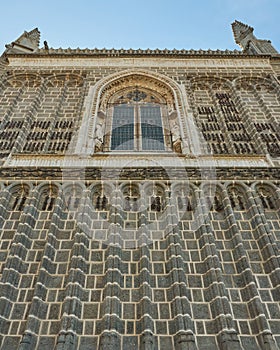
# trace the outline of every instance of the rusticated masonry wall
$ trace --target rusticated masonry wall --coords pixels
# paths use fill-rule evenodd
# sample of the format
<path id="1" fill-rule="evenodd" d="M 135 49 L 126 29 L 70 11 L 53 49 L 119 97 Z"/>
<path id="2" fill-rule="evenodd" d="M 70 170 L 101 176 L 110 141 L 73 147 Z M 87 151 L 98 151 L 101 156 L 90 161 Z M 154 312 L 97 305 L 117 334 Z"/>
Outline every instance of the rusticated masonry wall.
<path id="1" fill-rule="evenodd" d="M 279 224 L 280 190 L 278 180 L 262 181 L 211 181 L 199 183 L 195 181 L 135 180 L 69 182 L 41 181 L 1 182 L 0 204 L 1 246 L 0 254 L 1 264 L 0 315 L 1 349 L 79 350 L 108 349 L 218 349 L 275 350 L 280 347 L 279 266 L 280 228 Z"/>

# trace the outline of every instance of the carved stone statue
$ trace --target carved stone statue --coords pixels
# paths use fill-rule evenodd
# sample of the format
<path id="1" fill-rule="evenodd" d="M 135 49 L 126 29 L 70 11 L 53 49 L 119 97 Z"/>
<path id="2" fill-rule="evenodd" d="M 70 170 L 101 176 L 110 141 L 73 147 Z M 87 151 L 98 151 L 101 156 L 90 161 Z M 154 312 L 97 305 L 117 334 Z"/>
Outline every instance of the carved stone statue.
<path id="1" fill-rule="evenodd" d="M 172 122 L 171 120 L 171 137 L 173 149 L 174 149 L 176 153 L 182 153 L 182 149 L 181 144 L 182 142 L 180 130 L 178 125 L 176 121 L 177 120 L 173 120 Z"/>
<path id="2" fill-rule="evenodd" d="M 102 148 L 104 140 L 104 130 L 105 124 L 102 120 L 98 120 L 96 125 L 95 132 L 94 141 L 95 139 L 95 152 L 99 152 L 103 149 Z"/>
<path id="3" fill-rule="evenodd" d="M 171 129 L 172 141 L 173 143 L 179 139 L 181 138 L 180 131 L 179 127 L 176 121 L 174 121 L 176 120 L 172 121 L 171 125 Z"/>

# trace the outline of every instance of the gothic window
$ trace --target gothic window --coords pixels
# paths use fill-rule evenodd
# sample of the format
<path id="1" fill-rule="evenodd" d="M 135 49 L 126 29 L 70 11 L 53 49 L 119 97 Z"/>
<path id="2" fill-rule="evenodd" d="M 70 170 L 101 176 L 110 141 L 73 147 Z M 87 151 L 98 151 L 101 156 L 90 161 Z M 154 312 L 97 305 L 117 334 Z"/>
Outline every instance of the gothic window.
<path id="1" fill-rule="evenodd" d="M 161 116 L 161 111 L 160 106 L 152 105 L 151 104 L 147 106 L 131 106 L 127 105 L 115 106 L 114 109 L 112 130 L 111 143 L 111 150 L 164 150 L 164 140 Z"/>
<path id="2" fill-rule="evenodd" d="M 136 89 L 126 91 L 114 98 L 109 108 L 112 116 L 106 123 L 105 150 L 120 151 L 164 151 L 171 142 L 171 136 L 163 122 L 163 116 L 166 110 L 166 104 L 161 100 L 153 95 L 152 93 L 135 88 Z"/>
<path id="3" fill-rule="evenodd" d="M 162 210 L 162 206 L 161 199 L 159 196 L 152 196 L 151 199 L 151 211 L 155 211 L 160 212 Z"/>
<path id="4" fill-rule="evenodd" d="M 262 205 L 265 210 L 275 210 L 276 208 L 276 203 L 273 195 L 270 188 L 262 187 L 258 187 L 257 190 L 257 192 L 261 201 Z"/>
<path id="5" fill-rule="evenodd" d="M 74 210 L 78 209 L 81 203 L 82 195 L 83 195 L 82 190 L 80 187 L 74 186 L 70 186 L 65 189 L 65 199 L 66 209 L 70 210 Z"/>
<path id="6" fill-rule="evenodd" d="M 244 197 L 240 190 L 239 190 L 236 188 L 230 188 L 229 191 L 229 199 L 233 210 L 238 211 L 244 211 L 246 208 L 245 198 Z"/>
<path id="7" fill-rule="evenodd" d="M 44 211 L 51 211 L 53 209 L 55 198 L 49 195 L 46 195 L 44 198 L 44 200 L 42 204 L 41 210 Z"/>
<path id="8" fill-rule="evenodd" d="M 212 196 L 207 196 L 205 197 L 207 209 L 209 209 L 211 211 L 215 211 L 219 212 L 222 211 L 223 207 L 222 201 L 220 197 L 221 196 L 219 196 L 215 194 L 212 198 Z"/>
<path id="9" fill-rule="evenodd" d="M 18 186 L 12 190 L 12 193 L 10 201 L 10 210 L 17 211 L 22 211 L 25 205 L 29 190 L 28 189 L 26 186 Z"/>
<path id="10" fill-rule="evenodd" d="M 223 205 L 221 197 L 217 195 L 215 195 L 214 198 L 214 207 L 217 212 L 219 212 L 223 210 Z"/>
<path id="11" fill-rule="evenodd" d="M 95 210 L 100 211 L 105 211 L 109 210 L 109 195 L 108 197 L 109 190 L 104 188 L 102 185 L 95 185 L 93 189 L 92 200 L 93 206 Z"/>
<path id="12" fill-rule="evenodd" d="M 134 185 L 128 185 L 123 188 L 123 193 L 124 197 L 123 202 L 123 207 L 124 211 L 132 211 L 137 212 L 139 209 L 139 201 L 140 195 L 138 186 Z"/>
<path id="13" fill-rule="evenodd" d="M 161 117 L 161 111 L 159 106 L 154 106 L 144 106 L 140 107 L 141 122 L 142 144 L 142 150 L 164 150 L 164 144 L 163 131 Z"/>
<path id="14" fill-rule="evenodd" d="M 26 200 L 26 197 L 24 196 L 17 196 L 15 199 L 14 203 L 13 204 L 12 210 L 15 210 L 22 211 Z"/>
<path id="15" fill-rule="evenodd" d="M 39 205 L 38 209 L 42 211 L 53 211 L 55 202 L 58 192 L 56 187 L 49 187 L 51 188 L 44 189 L 41 194 L 39 201 Z"/>
<path id="16" fill-rule="evenodd" d="M 177 199 L 178 209 L 182 211 L 182 210 L 187 211 L 191 211 L 193 210 L 192 203 L 192 196 L 190 195 L 181 195 L 177 197 Z"/>
<path id="17" fill-rule="evenodd" d="M 149 200 L 149 207 L 148 209 L 153 212 L 162 212 L 165 208 L 165 194 L 164 189 L 161 185 L 157 184 L 151 186 L 147 189 L 147 193 Z"/>
<path id="18" fill-rule="evenodd" d="M 114 106 L 112 130 L 111 143 L 111 150 L 134 150 L 134 137 L 135 133 L 134 126 L 134 107 L 126 105 L 120 106 Z"/>
<path id="19" fill-rule="evenodd" d="M 96 210 L 107 210 L 108 199 L 105 195 L 101 196 L 102 195 L 97 195 L 97 196 L 95 200 L 95 206 Z"/>

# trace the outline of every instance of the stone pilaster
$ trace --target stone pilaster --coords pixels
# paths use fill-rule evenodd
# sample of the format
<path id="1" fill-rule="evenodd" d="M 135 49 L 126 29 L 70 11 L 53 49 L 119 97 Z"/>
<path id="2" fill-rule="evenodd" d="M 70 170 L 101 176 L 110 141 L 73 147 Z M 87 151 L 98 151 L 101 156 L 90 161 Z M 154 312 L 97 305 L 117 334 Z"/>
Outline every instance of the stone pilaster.
<path id="1" fill-rule="evenodd" d="M 205 288 L 204 293 L 205 300 L 210 304 L 212 317 L 216 325 L 217 333 L 217 339 L 221 350 L 241 350 L 241 345 L 237 335 L 237 331 L 234 326 L 233 317 L 228 296 L 221 269 L 221 262 L 220 262 L 211 225 L 211 220 L 209 211 L 210 209 L 206 203 L 203 189 L 198 196 L 198 190 L 195 192 L 196 196 L 198 215 L 198 224 L 197 235 L 201 252 L 201 258 L 204 263 L 204 284 Z"/>
<path id="2" fill-rule="evenodd" d="M 173 293 L 173 299 L 171 303 L 172 316 L 174 320 L 174 327 L 176 331 L 174 338 L 175 350 L 197 350 L 194 333 L 192 315 L 190 304 L 188 297 L 188 288 L 186 276 L 187 268 L 182 257 L 182 251 L 180 241 L 180 235 L 178 225 L 178 219 L 175 208 L 175 198 L 170 198 L 167 191 L 166 200 L 167 204 L 166 208 L 167 222 L 167 233 L 166 241 L 167 245 L 166 256 L 166 271 L 169 275 L 172 293 Z"/>
<path id="3" fill-rule="evenodd" d="M 110 214 L 110 224 L 108 230 L 108 236 L 107 240 L 108 246 L 105 255 L 105 272 L 104 281 L 103 298 L 101 307 L 102 325 L 101 324 L 102 331 L 99 342 L 99 350 L 116 349 L 120 349 L 120 334 L 123 334 L 123 329 L 124 325 L 121 319 L 121 306 L 120 291 L 123 286 L 122 271 L 122 250 L 121 245 L 122 237 L 121 237 L 123 221 L 121 202 L 121 195 L 120 191 L 117 187 L 112 194 L 112 198 Z"/>
<path id="4" fill-rule="evenodd" d="M 250 266 L 238 227 L 230 202 L 227 192 L 224 189 L 223 194 L 223 201 L 225 208 L 225 212 L 232 241 L 233 246 L 232 246 L 235 262 L 237 272 L 239 273 L 243 283 L 243 302 L 248 303 L 248 307 L 254 333 L 258 340 L 261 349 L 266 350 L 275 350 L 277 347 L 273 339 L 271 330 L 266 317 L 265 312 L 257 287 L 255 279 Z M 270 343 L 265 344 L 267 337 Z"/>
<path id="5" fill-rule="evenodd" d="M 86 233 L 82 230 L 80 226 L 84 221 L 83 219 L 87 210 L 86 203 L 82 201 L 77 217 L 77 225 L 74 229 L 73 233 L 74 237 L 73 238 L 74 242 L 72 248 L 71 254 L 69 259 L 70 261 L 65 292 L 65 298 L 63 302 L 61 324 L 60 329 L 55 348 L 57 350 L 75 350 L 77 347 L 78 339 L 78 335 L 82 334 L 82 305 L 84 294 L 86 280 L 86 276 L 89 271 L 89 266 L 88 262 L 89 258 L 89 239 Z"/>

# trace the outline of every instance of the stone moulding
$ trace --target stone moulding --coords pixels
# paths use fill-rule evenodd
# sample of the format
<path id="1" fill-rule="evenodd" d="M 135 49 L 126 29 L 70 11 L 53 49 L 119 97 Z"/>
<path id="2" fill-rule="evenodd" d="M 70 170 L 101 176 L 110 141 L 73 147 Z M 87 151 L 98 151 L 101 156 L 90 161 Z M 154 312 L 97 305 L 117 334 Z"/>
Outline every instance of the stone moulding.
<path id="1" fill-rule="evenodd" d="M 268 179 L 271 181 L 280 180 L 280 167 L 270 168 L 229 168 L 215 168 L 215 177 L 210 171 L 208 179 L 205 175 L 207 171 L 208 167 L 200 168 L 196 167 L 174 168 L 166 170 L 162 167 L 148 167 L 137 168 L 133 167 L 120 169 L 112 168 L 103 169 L 100 167 L 91 167 L 81 168 L 75 167 L 64 169 L 57 167 L 50 167 L 42 168 L 32 167 L 28 168 L 22 167 L 15 167 L 3 168 L 0 171 L 0 177 L 2 181 L 14 180 L 21 179 L 25 181 L 32 180 L 80 180 L 97 180 L 116 179 L 122 180 L 129 178 L 134 180 L 165 179 L 196 180 L 194 181 L 223 180 L 261 180 Z M 201 174 L 202 170 L 204 175 L 202 180 Z"/>

